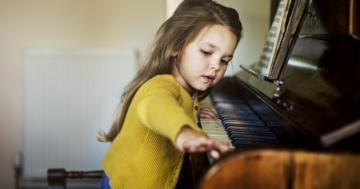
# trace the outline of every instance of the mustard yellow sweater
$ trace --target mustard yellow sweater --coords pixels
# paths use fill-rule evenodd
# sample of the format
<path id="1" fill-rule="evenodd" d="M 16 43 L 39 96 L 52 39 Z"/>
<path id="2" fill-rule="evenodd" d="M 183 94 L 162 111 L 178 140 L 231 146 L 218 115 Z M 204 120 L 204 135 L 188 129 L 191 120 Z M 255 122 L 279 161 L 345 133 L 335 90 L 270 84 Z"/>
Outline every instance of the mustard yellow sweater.
<path id="1" fill-rule="evenodd" d="M 199 110 L 197 95 L 196 93 L 194 101 L 188 92 L 184 90 L 172 75 L 158 75 L 146 82 L 138 91 L 133 99 L 129 108 L 121 131 L 115 139 L 102 160 L 102 166 L 110 181 L 110 185 L 113 189 L 124 188 L 135 189 L 150 188 L 154 189 L 169 188 L 175 188 L 183 161 L 183 157 L 184 153 L 180 152 L 175 146 L 176 137 L 182 127 L 186 125 L 198 131 L 202 132 L 195 123 L 195 120 Z"/>

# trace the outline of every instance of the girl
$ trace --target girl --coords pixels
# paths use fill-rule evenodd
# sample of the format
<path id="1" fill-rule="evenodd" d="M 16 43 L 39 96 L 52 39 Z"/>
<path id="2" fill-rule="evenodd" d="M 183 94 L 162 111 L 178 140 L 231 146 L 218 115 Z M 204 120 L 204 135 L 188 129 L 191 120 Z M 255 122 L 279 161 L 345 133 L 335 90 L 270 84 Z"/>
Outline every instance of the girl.
<path id="1" fill-rule="evenodd" d="M 186 0 L 181 3 L 172 16 L 161 26 L 156 35 L 152 47 L 143 67 L 139 70 L 136 76 L 126 89 L 121 100 L 122 108 L 108 134 L 100 132 L 99 140 L 113 143 L 101 162 L 104 170 L 104 187 L 113 188 L 178 188 L 182 187 L 191 188 L 191 178 L 184 179 L 189 166 L 188 157 L 185 153 L 210 151 L 214 158 L 218 158 L 221 153 L 229 151 L 228 144 L 209 139 L 195 123 L 196 117 L 216 118 L 216 114 L 208 108 L 200 109 L 197 100 L 205 98 L 215 84 L 223 77 L 227 66 L 242 35 L 242 26 L 236 11 L 218 4 L 210 0 Z M 190 186 L 180 186 L 189 183 Z"/>

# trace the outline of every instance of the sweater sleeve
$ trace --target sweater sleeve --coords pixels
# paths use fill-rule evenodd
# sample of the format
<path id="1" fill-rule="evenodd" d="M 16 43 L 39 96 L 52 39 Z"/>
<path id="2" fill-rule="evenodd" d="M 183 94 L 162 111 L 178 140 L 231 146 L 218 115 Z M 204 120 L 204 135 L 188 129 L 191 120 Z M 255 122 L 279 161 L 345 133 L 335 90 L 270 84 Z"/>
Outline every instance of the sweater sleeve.
<path id="1" fill-rule="evenodd" d="M 174 145 L 176 142 L 176 138 L 180 130 L 184 126 L 188 126 L 193 129 L 197 131 L 202 132 L 203 131 L 199 128 L 197 126 L 191 115 L 187 114 L 186 110 L 180 105 L 175 94 L 165 89 L 158 89 L 147 92 L 147 93 L 143 99 L 141 99 L 138 105 L 137 110 L 140 119 L 144 125 L 155 132 L 164 136 L 170 139 Z"/>

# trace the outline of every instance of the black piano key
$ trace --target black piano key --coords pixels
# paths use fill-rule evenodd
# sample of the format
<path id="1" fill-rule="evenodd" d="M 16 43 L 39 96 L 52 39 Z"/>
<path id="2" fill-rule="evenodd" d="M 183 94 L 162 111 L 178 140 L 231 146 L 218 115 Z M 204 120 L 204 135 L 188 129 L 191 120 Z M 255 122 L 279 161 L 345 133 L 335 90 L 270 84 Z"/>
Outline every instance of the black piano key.
<path id="1" fill-rule="evenodd" d="M 247 117 L 247 116 L 251 117 L 255 117 L 260 119 L 261 118 L 254 113 L 255 112 L 243 111 L 229 111 L 231 112 L 227 111 L 218 111 L 218 115 L 221 115 L 225 117 L 227 116 L 236 117 Z"/>
<path id="2" fill-rule="evenodd" d="M 235 125 L 242 126 L 265 126 L 267 125 L 262 122 L 258 122 L 254 121 L 254 122 L 249 121 L 245 121 L 231 120 L 221 120 L 224 126 L 225 125 L 230 125 L 237 126 Z"/>
<path id="3" fill-rule="evenodd" d="M 239 124 L 247 125 L 246 124 L 252 125 L 256 125 L 265 126 L 266 125 L 263 121 L 254 119 L 250 119 L 246 118 L 245 119 L 241 119 L 241 121 L 238 120 L 240 119 L 230 118 L 224 118 L 220 120 L 224 123 L 230 123 L 228 124 L 232 123 Z"/>
<path id="4" fill-rule="evenodd" d="M 219 109 L 214 108 L 218 111 L 217 112 L 225 114 L 229 114 L 242 115 L 256 115 L 256 113 L 252 110 L 248 108 L 247 109 L 243 108 L 231 108 L 233 109 L 225 108 L 227 109 L 223 108 L 217 108 Z"/>
<path id="5" fill-rule="evenodd" d="M 231 133 L 228 133 L 228 137 L 230 138 L 232 137 L 237 138 L 235 137 L 245 136 L 242 138 L 253 138 L 251 137 L 258 138 L 265 138 L 271 140 L 269 139 L 274 140 L 279 140 L 276 136 L 263 134 L 248 132 L 235 132 Z M 255 137 L 255 136 L 259 136 L 260 137 Z M 247 136 L 249 137 L 244 137 Z"/>
<path id="6" fill-rule="evenodd" d="M 259 140 L 251 139 L 253 140 L 241 139 L 243 140 L 237 139 L 230 139 L 232 140 L 231 143 L 235 146 L 239 144 L 243 144 L 254 145 L 258 146 L 259 145 L 263 146 L 267 145 L 271 146 L 269 145 L 276 146 L 281 146 L 284 144 L 277 142 L 279 143 L 273 142 L 263 141 Z"/>
<path id="7" fill-rule="evenodd" d="M 251 111 L 235 110 L 224 111 L 222 110 L 217 110 L 217 113 L 220 115 L 225 115 L 223 116 L 230 115 L 228 116 L 234 115 L 242 117 L 247 116 L 256 117 L 260 117 L 258 116 L 253 112 Z"/>
<path id="8" fill-rule="evenodd" d="M 219 118 L 222 119 L 232 119 L 241 121 L 245 119 L 250 120 L 259 121 L 263 121 L 258 117 L 253 115 L 247 114 L 240 114 L 236 116 L 235 115 L 223 114 L 218 114 Z"/>
<path id="9" fill-rule="evenodd" d="M 236 120 L 248 120 L 259 121 L 263 122 L 262 121 L 259 117 L 251 115 L 232 115 L 220 114 L 219 117 L 220 119 L 224 119 L 231 120 L 229 119 Z"/>
<path id="10" fill-rule="evenodd" d="M 215 104 L 214 103 L 214 107 L 219 107 L 234 108 L 239 108 L 241 107 L 246 108 L 250 108 L 249 106 L 241 102 L 236 102 L 238 103 L 234 102 L 235 103 L 227 102 L 219 102 Z"/>
<path id="11" fill-rule="evenodd" d="M 274 136 L 274 137 L 278 136 L 273 133 L 274 132 L 268 131 L 261 131 L 245 130 L 230 130 L 226 132 L 230 135 L 233 134 L 242 134 L 257 135 L 270 136 Z"/>
<path id="12" fill-rule="evenodd" d="M 221 121 L 225 123 L 225 122 L 229 123 L 240 124 L 249 124 L 253 123 L 253 125 L 256 124 L 254 125 L 258 124 L 265 125 L 261 120 L 246 120 L 232 119 L 228 118 L 230 119 L 220 119 Z"/>
<path id="13" fill-rule="evenodd" d="M 270 131 L 270 129 L 266 127 L 250 126 L 238 126 L 228 125 L 224 125 L 225 129 L 225 130 L 230 131 Z"/>
<path id="14" fill-rule="evenodd" d="M 281 145 L 283 141 L 291 141 L 292 139 L 289 135 L 289 131 L 281 126 L 276 118 L 269 114 L 266 109 L 263 108 L 263 105 L 258 105 L 257 102 L 249 100 L 244 101 L 240 96 L 232 94 L 219 92 L 212 92 L 210 96 L 219 117 L 224 126 L 229 138 L 232 140 L 233 145 L 237 147 L 258 146 L 277 145 Z"/>
<path id="15" fill-rule="evenodd" d="M 256 145 L 246 144 L 240 144 L 234 145 L 233 143 L 233 147 L 234 146 L 237 148 L 246 149 L 247 148 L 251 149 L 252 147 L 256 147 Z"/>
<path id="16" fill-rule="evenodd" d="M 274 143 L 262 142 L 258 141 L 244 140 L 235 140 L 234 139 L 233 144 L 237 149 L 239 145 L 245 145 L 260 146 L 282 146 L 282 144 L 278 143 Z"/>
<path id="17" fill-rule="evenodd" d="M 244 139 L 246 138 L 251 140 L 253 139 L 262 141 L 279 142 L 276 136 L 257 135 L 245 134 L 241 134 L 235 133 L 237 134 L 230 134 L 229 137 L 231 138 L 240 139 Z"/>
<path id="18" fill-rule="evenodd" d="M 251 115 L 238 115 L 238 116 L 223 114 L 218 114 L 219 119 L 232 119 L 241 121 L 243 120 L 247 120 L 258 121 L 263 122 L 263 120 L 262 120 L 258 117 Z"/>
<path id="19" fill-rule="evenodd" d="M 261 131 L 274 132 L 272 131 L 267 127 L 263 126 L 244 125 L 241 125 L 229 124 L 224 124 L 224 128 L 228 130 L 236 131 L 237 130 L 248 130 Z"/>

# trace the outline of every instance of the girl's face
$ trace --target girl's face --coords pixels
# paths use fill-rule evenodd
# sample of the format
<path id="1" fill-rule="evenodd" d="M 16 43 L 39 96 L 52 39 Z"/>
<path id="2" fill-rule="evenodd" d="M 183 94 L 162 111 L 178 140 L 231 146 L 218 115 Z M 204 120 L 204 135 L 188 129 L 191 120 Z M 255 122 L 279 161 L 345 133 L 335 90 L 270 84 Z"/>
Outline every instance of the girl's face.
<path id="1" fill-rule="evenodd" d="M 215 85 L 223 76 L 226 70 L 228 64 L 232 58 L 236 46 L 237 38 L 227 27 L 220 25 L 212 25 L 202 29 L 197 37 L 185 47 L 183 53 L 173 52 L 173 57 L 178 55 L 181 57 L 178 57 L 179 62 L 175 64 L 172 72 L 176 80 L 181 84 L 183 88 L 191 94 L 195 90 L 203 91 Z"/>

